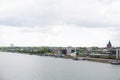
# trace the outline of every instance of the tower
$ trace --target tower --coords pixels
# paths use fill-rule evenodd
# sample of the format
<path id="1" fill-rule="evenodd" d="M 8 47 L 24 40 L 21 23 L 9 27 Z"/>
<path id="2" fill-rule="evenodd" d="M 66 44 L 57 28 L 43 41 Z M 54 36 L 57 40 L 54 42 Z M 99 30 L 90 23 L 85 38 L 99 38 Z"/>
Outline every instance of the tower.
<path id="1" fill-rule="evenodd" d="M 107 45 L 107 49 L 111 49 L 112 47 L 112 43 L 111 45 L 110 39 Z"/>

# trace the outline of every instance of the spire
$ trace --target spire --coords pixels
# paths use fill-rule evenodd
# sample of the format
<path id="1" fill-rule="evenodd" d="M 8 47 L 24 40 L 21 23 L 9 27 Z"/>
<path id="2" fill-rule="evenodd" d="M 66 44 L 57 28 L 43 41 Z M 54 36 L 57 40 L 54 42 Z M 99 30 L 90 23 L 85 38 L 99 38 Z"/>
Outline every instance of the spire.
<path id="1" fill-rule="evenodd" d="M 107 45 L 107 48 L 110 49 L 112 48 L 112 45 L 110 39 Z"/>

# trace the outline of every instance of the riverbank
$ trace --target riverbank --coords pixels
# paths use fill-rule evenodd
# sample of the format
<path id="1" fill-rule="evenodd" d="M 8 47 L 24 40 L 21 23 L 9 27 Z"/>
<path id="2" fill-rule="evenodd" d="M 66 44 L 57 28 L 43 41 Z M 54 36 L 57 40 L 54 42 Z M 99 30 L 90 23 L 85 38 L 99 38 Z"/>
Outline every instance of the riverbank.
<path id="1" fill-rule="evenodd" d="M 58 58 L 63 58 L 67 59 L 80 60 L 92 61 L 104 63 L 109 63 L 116 62 L 120 62 L 120 60 L 114 59 L 108 59 L 98 58 L 84 57 L 79 57 L 81 56 L 77 57 L 74 57 L 66 55 L 55 55 L 51 54 L 53 55 L 40 54 L 32 54 L 30 52 L 29 55 L 45 56 L 48 56 Z M 18 53 L 21 54 L 28 54 L 28 53 Z M 14 53 L 13 51 L 12 53 Z"/>
<path id="2" fill-rule="evenodd" d="M 61 57 L 56 57 L 59 58 L 63 58 L 76 60 L 81 60 L 92 61 L 104 63 L 110 63 L 111 64 L 113 62 L 120 62 L 120 60 L 114 59 L 109 59 L 97 58 L 85 57 L 75 57 L 67 56 L 63 56 Z"/>
<path id="3" fill-rule="evenodd" d="M 51 57 L 60 58 L 70 59 L 77 60 L 81 60 L 92 61 L 104 63 L 109 63 L 116 62 L 120 62 L 120 60 L 114 59 L 109 59 L 97 58 L 85 57 L 77 57 L 67 56 L 69 55 L 65 56 L 67 55 L 63 56 L 56 56 L 52 55 Z"/>
<path id="4" fill-rule="evenodd" d="M 119 62 L 120 62 L 120 60 L 112 59 L 106 59 L 98 58 L 94 58 L 86 57 L 85 60 L 98 62 L 106 63 Z"/>

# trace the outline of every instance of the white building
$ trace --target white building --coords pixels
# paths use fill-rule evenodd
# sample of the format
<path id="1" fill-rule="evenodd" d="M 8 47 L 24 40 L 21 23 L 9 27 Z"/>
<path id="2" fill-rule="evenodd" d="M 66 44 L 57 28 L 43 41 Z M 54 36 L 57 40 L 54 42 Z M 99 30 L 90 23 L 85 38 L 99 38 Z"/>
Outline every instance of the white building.
<path id="1" fill-rule="evenodd" d="M 67 49 L 67 55 L 71 55 L 71 53 L 72 47 L 67 47 L 66 51 Z"/>
<path id="2" fill-rule="evenodd" d="M 116 59 L 120 59 L 120 48 L 119 48 L 117 49 L 116 50 Z"/>
<path id="3" fill-rule="evenodd" d="M 75 57 L 76 55 L 76 48 L 71 47 L 67 47 L 66 50 L 67 50 L 67 54 L 65 55 L 69 55 Z M 72 50 L 73 50 L 73 51 L 72 52 Z"/>

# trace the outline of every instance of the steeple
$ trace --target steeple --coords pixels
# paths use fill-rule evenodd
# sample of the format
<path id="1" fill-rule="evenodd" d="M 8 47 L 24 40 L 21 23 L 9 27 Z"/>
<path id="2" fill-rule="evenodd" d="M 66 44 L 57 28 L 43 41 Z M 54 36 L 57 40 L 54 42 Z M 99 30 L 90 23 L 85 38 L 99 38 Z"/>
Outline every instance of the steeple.
<path id="1" fill-rule="evenodd" d="M 111 49 L 112 47 L 112 46 L 110 39 L 107 45 L 107 49 Z"/>

